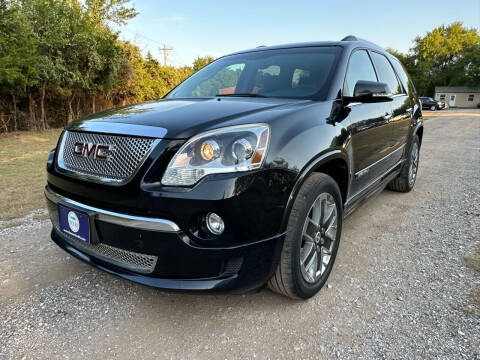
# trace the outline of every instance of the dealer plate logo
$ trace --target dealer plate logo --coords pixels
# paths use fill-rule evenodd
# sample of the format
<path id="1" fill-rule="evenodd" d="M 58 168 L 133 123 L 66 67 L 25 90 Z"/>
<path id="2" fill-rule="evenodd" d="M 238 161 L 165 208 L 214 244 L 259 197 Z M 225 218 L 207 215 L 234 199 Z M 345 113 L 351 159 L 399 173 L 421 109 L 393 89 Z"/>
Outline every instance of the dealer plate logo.
<path id="1" fill-rule="evenodd" d="M 77 215 L 72 211 L 70 211 L 67 216 L 69 226 L 72 232 L 76 233 L 79 231 L 80 227 L 80 222 Z"/>

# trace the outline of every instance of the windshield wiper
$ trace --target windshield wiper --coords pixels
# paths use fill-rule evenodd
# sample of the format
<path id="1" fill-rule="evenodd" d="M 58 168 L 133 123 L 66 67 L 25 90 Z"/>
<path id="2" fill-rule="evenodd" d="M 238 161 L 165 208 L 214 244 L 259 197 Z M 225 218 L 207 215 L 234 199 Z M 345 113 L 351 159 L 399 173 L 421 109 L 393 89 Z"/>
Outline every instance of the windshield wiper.
<path id="1" fill-rule="evenodd" d="M 236 93 L 232 94 L 217 94 L 216 97 L 253 97 L 265 98 L 269 97 L 264 95 L 253 93 Z"/>

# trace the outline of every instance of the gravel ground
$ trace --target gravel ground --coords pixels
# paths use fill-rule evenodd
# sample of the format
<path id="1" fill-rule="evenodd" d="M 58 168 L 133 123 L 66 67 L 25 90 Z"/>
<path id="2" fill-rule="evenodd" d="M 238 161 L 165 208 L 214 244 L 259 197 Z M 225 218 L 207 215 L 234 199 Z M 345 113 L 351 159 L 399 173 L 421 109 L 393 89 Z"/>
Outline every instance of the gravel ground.
<path id="1" fill-rule="evenodd" d="M 28 221 L 26 225 L 0 230 L 0 359 L 113 358 L 127 359 L 180 358 L 193 359 L 260 358 L 348 359 L 399 358 L 480 359 L 480 309 L 473 301 L 472 292 L 480 290 L 480 276 L 466 268 L 463 260 L 480 242 L 480 112 L 475 116 L 429 118 L 426 122 L 417 183 L 412 193 L 404 194 L 384 191 L 372 199 L 346 220 L 338 257 L 328 284 L 316 297 L 304 302 L 286 299 L 266 290 L 254 295 L 205 295 L 168 293 L 127 282 L 93 269 L 66 254 L 49 241 L 49 221 Z"/>

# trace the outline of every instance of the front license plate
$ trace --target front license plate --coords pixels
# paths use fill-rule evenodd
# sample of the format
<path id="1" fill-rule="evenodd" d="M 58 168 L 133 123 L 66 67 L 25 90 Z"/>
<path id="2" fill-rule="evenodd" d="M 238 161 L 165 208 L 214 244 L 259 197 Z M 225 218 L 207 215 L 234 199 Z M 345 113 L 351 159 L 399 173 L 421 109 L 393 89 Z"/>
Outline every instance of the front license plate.
<path id="1" fill-rule="evenodd" d="M 60 230 L 63 232 L 80 240 L 90 243 L 90 232 L 89 217 L 85 214 L 76 211 L 59 205 L 59 212 Z"/>

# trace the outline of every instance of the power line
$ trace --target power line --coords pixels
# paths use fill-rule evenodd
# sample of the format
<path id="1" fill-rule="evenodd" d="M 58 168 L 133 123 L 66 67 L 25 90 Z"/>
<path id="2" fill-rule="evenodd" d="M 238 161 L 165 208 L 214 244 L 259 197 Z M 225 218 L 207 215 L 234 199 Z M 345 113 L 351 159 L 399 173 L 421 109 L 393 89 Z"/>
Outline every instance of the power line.
<path id="1" fill-rule="evenodd" d="M 148 42 L 165 47 L 165 45 L 158 41 L 148 37 L 138 32 L 134 31 L 125 28 L 121 30 L 129 33 L 135 37 L 139 37 L 142 38 Z M 168 57 L 170 62 L 173 62 L 177 64 L 177 66 L 188 66 L 189 62 L 185 61 L 185 59 L 177 53 L 173 53 L 175 54 L 167 54 Z M 159 52 L 163 52 L 163 47 L 158 47 L 160 48 L 157 48 Z M 171 49 L 166 49 L 166 51 L 170 51 L 174 49 L 173 48 Z M 164 65 L 166 64 L 165 57 L 164 58 Z M 134 43 L 136 42 L 134 39 Z"/>
<path id="2" fill-rule="evenodd" d="M 128 29 L 124 29 L 122 30 L 130 33 L 136 37 L 140 37 L 145 39 L 145 40 L 149 41 L 158 45 L 163 45 L 163 48 L 159 48 L 159 51 L 163 51 L 164 65 L 165 67 L 166 65 L 166 64 L 168 53 L 166 52 L 173 50 L 173 48 L 166 48 L 166 45 L 159 42 L 146 36 L 135 31 L 135 32 Z"/>

